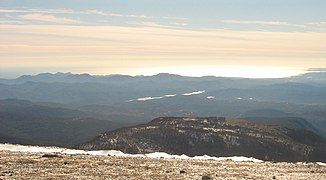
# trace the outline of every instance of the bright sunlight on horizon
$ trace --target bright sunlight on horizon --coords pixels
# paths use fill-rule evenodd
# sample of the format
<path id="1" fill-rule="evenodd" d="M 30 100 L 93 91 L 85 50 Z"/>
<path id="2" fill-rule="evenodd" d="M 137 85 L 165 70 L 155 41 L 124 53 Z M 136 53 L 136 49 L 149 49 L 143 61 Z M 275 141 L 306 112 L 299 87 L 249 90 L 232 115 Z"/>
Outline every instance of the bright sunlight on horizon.
<path id="1" fill-rule="evenodd" d="M 78 3 L 68 0 L 63 3 L 46 0 L 5 0 L 0 2 L 0 78 L 14 78 L 19 76 L 49 72 L 53 73 L 60 72 L 85 73 L 97 75 L 123 74 L 130 75 L 152 75 L 160 73 L 168 73 L 189 76 L 215 76 L 257 78 L 273 78 L 286 77 L 300 74 L 311 68 L 326 68 L 326 24 L 325 19 L 326 1 L 318 0 L 314 1 L 276 0 L 272 2 L 256 0 L 248 1 L 232 0 L 211 0 L 203 2 L 178 0 L 174 1 L 148 1 L 144 0 L 136 1 L 128 0 L 123 2 L 110 0 L 106 1 L 100 0 L 88 1 L 82 0 Z"/>
<path id="2" fill-rule="evenodd" d="M 207 76 L 226 77 L 231 77 L 254 78 L 281 78 L 293 76 L 301 74 L 305 72 L 305 70 L 286 68 L 261 67 L 239 67 L 231 66 L 229 67 L 182 67 L 160 68 L 156 68 L 140 69 L 138 73 L 137 70 L 133 75 L 140 75 L 143 71 L 143 75 L 154 75 L 160 72 L 172 74 L 176 74 L 184 76 L 197 77 Z"/>

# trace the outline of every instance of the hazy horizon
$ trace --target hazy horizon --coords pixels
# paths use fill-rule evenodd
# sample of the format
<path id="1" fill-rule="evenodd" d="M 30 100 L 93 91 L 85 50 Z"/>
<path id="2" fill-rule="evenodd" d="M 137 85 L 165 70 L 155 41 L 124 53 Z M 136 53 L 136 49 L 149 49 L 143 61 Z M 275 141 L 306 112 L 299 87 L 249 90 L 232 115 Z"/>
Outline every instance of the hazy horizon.
<path id="1" fill-rule="evenodd" d="M 307 73 L 314 72 L 326 72 L 326 69 L 322 68 L 310 68 L 312 69 L 307 69 L 300 72 L 300 73 L 287 76 L 277 77 L 251 77 L 237 76 L 209 75 L 202 75 L 198 76 L 192 75 L 182 74 L 166 72 L 160 72 L 153 74 L 125 74 L 121 73 L 105 74 L 94 74 L 86 72 L 78 72 L 62 71 L 42 72 L 33 73 L 29 74 L 22 74 L 15 76 L 1 76 L 1 73 L 0 75 L 0 79 L 14 79 L 18 78 L 22 76 L 34 76 L 42 74 L 47 74 L 47 73 L 55 75 L 56 74 L 67 74 L 80 75 L 85 74 L 93 76 L 109 76 L 120 75 L 124 76 L 124 75 L 133 77 L 146 76 L 153 76 L 161 74 L 163 74 L 178 75 L 186 77 L 206 77 L 210 76 L 215 77 L 237 78 L 243 78 L 256 79 L 254 78 L 260 79 L 267 78 L 265 79 L 281 78 L 285 78 L 302 75 Z"/>
<path id="2" fill-rule="evenodd" d="M 263 68 L 255 67 L 223 67 L 213 68 L 209 67 L 205 68 L 198 68 L 195 67 L 191 68 L 169 68 L 165 71 L 159 71 L 160 68 L 152 68 L 144 72 L 146 73 L 137 72 L 133 73 L 128 73 L 127 71 L 107 73 L 100 73 L 84 71 L 64 71 L 60 70 L 56 71 L 57 70 L 47 71 L 31 71 L 23 72 L 25 71 L 16 72 L 12 72 L 6 73 L 5 70 L 0 72 L 0 78 L 10 79 L 19 77 L 25 75 L 35 75 L 43 73 L 66 73 L 79 74 L 102 75 L 118 75 L 141 76 L 151 76 L 164 73 L 170 74 L 174 74 L 184 76 L 201 77 L 205 76 L 228 77 L 251 78 L 281 78 L 294 76 L 298 75 L 303 74 L 310 71 L 309 69 L 279 68 L 267 67 Z"/>
<path id="3" fill-rule="evenodd" d="M 326 1 L 320 0 L 308 1 L 286 0 L 265 1 L 257 0 L 246 1 L 236 0 L 212 0 L 201 2 L 189 0 L 163 1 L 156 1 L 142 0 L 136 2 L 131 0 L 121 2 L 110 0 L 106 1 L 100 0 L 88 1 L 82 0 L 78 3 L 68 0 L 63 3 L 47 0 L 5 0 L 0 2 L 0 65 L 0 77 L 10 78 L 25 74 L 36 74 L 42 72 L 65 72 L 99 74 L 153 75 L 161 72 L 191 76 L 206 76 L 210 75 L 232 77 L 265 78 L 287 77 L 303 73 L 308 68 L 326 68 L 326 24 L 325 19 Z"/>

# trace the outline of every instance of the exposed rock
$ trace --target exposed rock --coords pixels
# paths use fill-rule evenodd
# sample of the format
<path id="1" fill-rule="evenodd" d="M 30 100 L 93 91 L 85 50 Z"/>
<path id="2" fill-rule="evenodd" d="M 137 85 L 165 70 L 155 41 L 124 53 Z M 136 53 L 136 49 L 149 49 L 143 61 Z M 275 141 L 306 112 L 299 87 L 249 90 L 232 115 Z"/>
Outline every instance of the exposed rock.
<path id="1" fill-rule="evenodd" d="M 46 154 L 42 155 L 42 157 L 49 158 L 55 158 L 60 157 L 58 155 L 54 154 Z"/>
<path id="2" fill-rule="evenodd" d="M 208 176 L 202 176 L 202 180 L 211 180 L 212 178 Z"/>

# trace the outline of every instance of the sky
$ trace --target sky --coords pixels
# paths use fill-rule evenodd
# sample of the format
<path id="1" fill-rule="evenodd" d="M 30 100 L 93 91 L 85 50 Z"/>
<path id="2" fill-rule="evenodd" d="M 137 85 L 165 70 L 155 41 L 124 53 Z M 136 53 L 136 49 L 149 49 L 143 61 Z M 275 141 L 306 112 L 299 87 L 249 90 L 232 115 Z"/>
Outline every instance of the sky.
<path id="1" fill-rule="evenodd" d="M 326 0 L 201 0 L 126 0 L 122 1 L 112 0 L 0 0 L 0 78 L 14 78 L 24 74 L 36 74 L 44 72 L 60 72 L 87 73 L 101 75 L 117 74 L 140 75 L 151 75 L 161 73 L 170 73 L 191 76 L 203 76 L 207 75 L 237 77 L 248 77 L 261 78 L 284 77 L 299 74 L 310 68 L 326 68 Z"/>

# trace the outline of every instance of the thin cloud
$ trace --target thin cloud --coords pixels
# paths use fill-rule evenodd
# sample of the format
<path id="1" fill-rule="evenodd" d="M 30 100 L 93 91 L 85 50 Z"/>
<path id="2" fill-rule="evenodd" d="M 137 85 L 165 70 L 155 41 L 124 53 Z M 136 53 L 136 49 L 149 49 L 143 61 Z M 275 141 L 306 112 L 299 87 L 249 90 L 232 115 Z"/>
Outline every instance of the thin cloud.
<path id="1" fill-rule="evenodd" d="M 309 22 L 305 24 L 309 25 L 320 26 L 326 26 L 326 22 Z"/>
<path id="2" fill-rule="evenodd" d="M 230 24 L 251 24 L 266 25 L 281 26 L 286 26 L 291 25 L 287 22 L 277 21 L 252 21 L 236 20 L 223 20 L 222 22 Z"/>
<path id="3" fill-rule="evenodd" d="M 18 16 L 18 18 L 26 20 L 38 21 L 47 22 L 56 23 L 67 24 L 76 23 L 80 23 L 80 21 L 75 19 L 60 17 L 38 13 L 33 13 L 31 14 L 27 14 Z"/>
<path id="4" fill-rule="evenodd" d="M 187 26 L 189 24 L 185 23 L 170 23 L 171 25 L 182 26 Z"/>
<path id="5" fill-rule="evenodd" d="M 164 28 L 177 28 L 175 27 L 166 25 L 160 24 L 156 22 L 153 22 L 148 21 L 144 22 L 128 22 L 128 24 L 133 25 L 148 27 Z"/>
<path id="6" fill-rule="evenodd" d="M 33 13 L 52 14 L 90 14 L 103 16 L 120 17 L 139 18 L 154 18 L 152 17 L 151 17 L 143 15 L 125 14 L 114 13 L 110 12 L 96 10 L 92 9 L 94 10 L 77 11 L 72 9 L 0 9 L 0 13 Z"/>
<path id="7" fill-rule="evenodd" d="M 117 13 L 107 12 L 96 10 L 88 10 L 84 12 L 88 13 L 86 14 L 91 14 L 105 16 L 120 17 L 136 18 L 144 18 L 142 19 L 153 18 L 148 16 L 143 15 L 139 15 L 127 14 L 121 14 Z"/>
<path id="8" fill-rule="evenodd" d="M 166 19 L 179 20 L 188 20 L 188 18 L 180 17 L 173 17 L 167 16 L 165 17 L 161 17 L 162 19 Z"/>
<path id="9" fill-rule="evenodd" d="M 0 24 L 26 24 L 26 22 L 13 20 L 0 20 Z"/>
<path id="10" fill-rule="evenodd" d="M 127 14 L 122 14 L 105 11 L 95 10 L 88 10 L 83 13 L 90 14 L 99 15 L 103 16 L 120 17 L 132 18 L 147 19 L 152 19 L 156 18 L 165 19 L 182 20 L 187 20 L 187 18 L 181 17 L 156 17 L 143 15 Z"/>
<path id="11" fill-rule="evenodd" d="M 306 25 L 298 24 L 293 24 L 292 26 L 300 28 L 307 28 L 307 26 Z"/>
<path id="12" fill-rule="evenodd" d="M 112 14 L 114 13 L 110 14 L 106 13 L 102 11 L 96 10 L 87 10 L 87 13 L 90 14 L 100 15 L 105 16 L 109 16 L 107 15 L 112 16 L 116 16 L 120 17 L 122 15 L 116 14 Z"/>
<path id="13" fill-rule="evenodd" d="M 81 12 L 77 11 L 76 11 L 72 9 L 31 9 L 32 12 L 41 13 L 56 14 L 78 14 Z"/>
<path id="14" fill-rule="evenodd" d="M 190 74 L 195 71 L 201 75 L 218 73 L 222 72 L 229 75 L 240 74 L 247 77 L 253 72 L 264 73 L 265 77 L 288 75 L 295 71 L 287 68 L 276 72 L 273 68 L 269 71 L 265 67 L 296 67 L 305 69 L 309 67 L 323 67 L 325 63 L 324 59 L 326 43 L 325 32 L 271 32 L 249 31 L 219 30 L 207 30 L 177 29 L 140 26 L 136 27 L 106 26 L 92 26 L 80 25 L 76 26 L 66 25 L 1 25 L 0 31 L 1 37 L 0 48 L 3 53 L 0 60 L 1 66 L 5 68 L 38 67 L 43 69 L 56 67 L 65 68 L 84 68 L 93 69 L 92 73 L 126 73 L 135 75 L 166 71 L 170 73 Z M 242 66 L 256 66 L 252 69 L 240 67 L 231 72 L 228 67 L 235 64 Z M 217 70 L 217 65 L 226 67 Z M 203 63 L 210 66 L 201 67 Z M 305 42 L 303 43 L 292 43 L 294 42 Z"/>
<path id="15" fill-rule="evenodd" d="M 26 12 L 30 12 L 26 10 L 21 10 L 11 9 L 0 9 L 0 13 L 17 13 Z"/>
<path id="16" fill-rule="evenodd" d="M 73 9 L 0 9 L 0 13 L 36 13 L 53 14 L 78 14 L 82 12 L 71 10 Z"/>
<path id="17" fill-rule="evenodd" d="M 152 19 L 156 18 L 163 19 L 185 20 L 188 18 L 178 17 L 156 17 L 144 15 L 130 14 L 125 14 L 117 13 L 106 11 L 102 11 L 94 9 L 82 11 L 78 11 L 71 9 L 0 9 L 0 13 L 33 13 L 52 14 L 81 14 L 96 15 L 101 16 L 120 17 L 130 18 L 147 19 Z"/>

